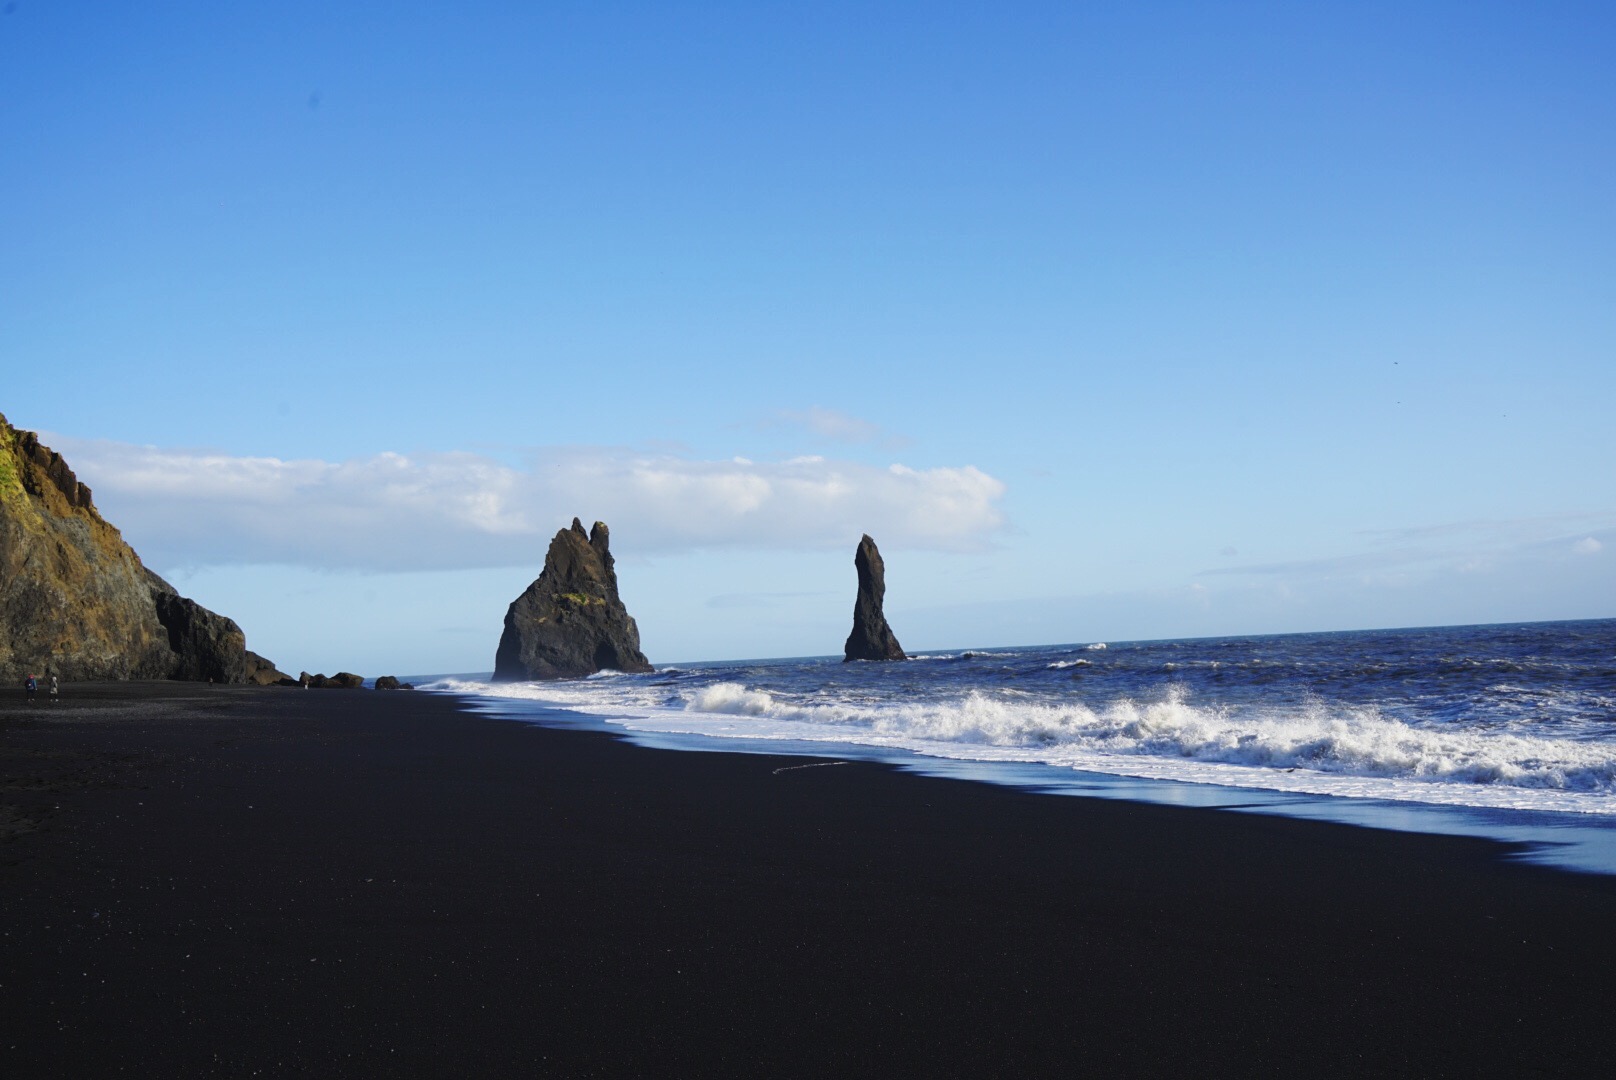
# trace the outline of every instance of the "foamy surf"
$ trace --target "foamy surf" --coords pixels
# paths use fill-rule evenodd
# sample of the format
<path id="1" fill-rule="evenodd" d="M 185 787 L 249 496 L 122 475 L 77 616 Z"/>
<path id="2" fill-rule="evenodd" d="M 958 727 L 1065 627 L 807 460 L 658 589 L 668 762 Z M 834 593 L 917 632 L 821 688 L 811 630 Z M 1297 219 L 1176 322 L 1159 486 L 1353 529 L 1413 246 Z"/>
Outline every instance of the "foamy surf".
<path id="1" fill-rule="evenodd" d="M 1176 696 L 1157 702 L 1116 701 L 1099 711 L 1009 703 L 974 695 L 957 703 L 872 710 L 846 704 L 812 704 L 779 700 L 769 692 L 731 683 L 714 685 L 679 705 L 602 699 L 572 688 L 446 681 L 432 688 L 489 697 L 522 700 L 589 713 L 628 730 L 708 738 L 804 742 L 885 748 L 965 761 L 1035 763 L 1112 775 L 1319 795 L 1421 802 L 1443 805 L 1616 815 L 1616 759 L 1606 750 L 1566 740 L 1428 733 L 1368 712 L 1336 716 L 1318 709 L 1296 715 L 1241 719 L 1188 705 Z"/>

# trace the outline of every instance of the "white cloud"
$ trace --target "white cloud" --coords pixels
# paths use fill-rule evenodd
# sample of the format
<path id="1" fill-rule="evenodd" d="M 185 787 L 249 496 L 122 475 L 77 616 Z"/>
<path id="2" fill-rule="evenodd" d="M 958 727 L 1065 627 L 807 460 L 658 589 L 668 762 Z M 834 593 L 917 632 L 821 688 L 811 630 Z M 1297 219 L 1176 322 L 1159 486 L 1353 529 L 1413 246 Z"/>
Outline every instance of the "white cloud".
<path id="1" fill-rule="evenodd" d="M 52 444 L 94 490 L 97 505 L 153 566 L 279 563 L 328 568 L 403 570 L 532 565 L 541 560 L 548 537 L 576 516 L 609 522 L 619 555 L 710 548 L 819 548 L 851 545 L 865 531 L 892 548 L 979 550 L 1004 522 L 998 506 L 1005 484 L 972 466 L 917 469 L 896 465 L 886 468 L 814 457 L 774 463 L 704 460 L 611 448 L 555 448 L 539 452 L 521 469 L 467 452 L 409 456 L 391 453 L 339 462 L 232 456 L 51 436 Z"/>
<path id="2" fill-rule="evenodd" d="M 1571 550 L 1580 555 L 1593 555 L 1599 553 L 1604 545 L 1597 539 L 1593 537 L 1585 537 L 1574 544 Z"/>

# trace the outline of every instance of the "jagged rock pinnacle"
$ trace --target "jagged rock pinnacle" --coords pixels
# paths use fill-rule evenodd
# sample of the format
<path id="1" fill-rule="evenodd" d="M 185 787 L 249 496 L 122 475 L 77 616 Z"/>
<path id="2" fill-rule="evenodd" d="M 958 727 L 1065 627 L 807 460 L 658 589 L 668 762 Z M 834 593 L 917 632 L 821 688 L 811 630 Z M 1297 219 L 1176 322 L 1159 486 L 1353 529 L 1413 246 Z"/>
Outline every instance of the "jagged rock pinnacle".
<path id="1" fill-rule="evenodd" d="M 858 592 L 855 604 L 853 628 L 844 646 L 844 661 L 865 660 L 878 661 L 907 659 L 905 654 L 887 622 L 883 612 L 884 592 L 884 563 L 874 540 L 866 534 L 862 537 L 855 555 L 855 564 L 858 575 Z"/>
<path id="2" fill-rule="evenodd" d="M 578 678 L 606 669 L 628 672 L 648 672 L 654 670 L 640 651 L 637 627 L 619 597 L 614 561 L 609 550 L 609 529 L 598 521 L 588 533 L 576 517 L 569 528 L 561 529 L 550 543 L 541 575 L 509 606 L 496 656 L 495 681 Z"/>

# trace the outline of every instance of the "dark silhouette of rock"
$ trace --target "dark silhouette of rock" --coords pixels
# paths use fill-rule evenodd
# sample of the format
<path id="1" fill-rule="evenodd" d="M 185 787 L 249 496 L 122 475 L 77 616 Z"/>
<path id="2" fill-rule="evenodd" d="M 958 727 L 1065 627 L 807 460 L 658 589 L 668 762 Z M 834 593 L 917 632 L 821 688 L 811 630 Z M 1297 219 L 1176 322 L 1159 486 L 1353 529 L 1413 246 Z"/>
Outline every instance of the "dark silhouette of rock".
<path id="1" fill-rule="evenodd" d="M 278 669 L 274 663 L 266 658 L 249 650 L 246 653 L 246 667 L 245 676 L 248 683 L 261 686 L 280 685 L 297 685 L 297 681 Z"/>
<path id="2" fill-rule="evenodd" d="M 163 579 L 148 569 L 146 573 L 159 620 L 165 630 L 175 661 L 167 677 L 184 680 L 241 683 L 246 681 L 247 664 L 244 634 L 234 621 L 219 615 L 180 595 Z"/>
<path id="3" fill-rule="evenodd" d="M 889 626 L 883 612 L 884 592 L 884 563 L 875 543 L 867 534 L 862 537 L 855 555 L 855 564 L 858 575 L 858 592 L 855 604 L 853 628 L 844 646 L 844 662 L 859 660 L 880 661 L 906 659 L 906 655 Z"/>
<path id="4" fill-rule="evenodd" d="M 352 673 L 341 672 L 329 677 L 322 674 L 311 675 L 305 671 L 300 673 L 298 682 L 310 688 L 349 689 L 361 688 L 363 684 L 363 677 Z"/>
<path id="5" fill-rule="evenodd" d="M 598 521 L 587 535 L 576 517 L 570 528 L 560 530 L 550 544 L 541 575 L 509 606 L 496 656 L 495 681 L 578 678 L 600 671 L 647 672 L 654 670 L 640 651 L 638 629 L 619 597 L 607 525 Z"/>
<path id="6" fill-rule="evenodd" d="M 414 690 L 413 684 L 401 682 L 398 678 L 390 675 L 378 677 L 375 682 L 375 690 Z"/>
<path id="7" fill-rule="evenodd" d="M 15 429 L 0 415 L 0 681 L 14 681 L 33 671 L 72 680 L 165 678 L 243 682 L 246 677 L 246 646 L 239 626 L 179 595 L 169 584 L 147 570 L 116 529 L 99 515 L 88 487 L 78 481 L 62 457 L 40 443 L 36 434 Z"/>

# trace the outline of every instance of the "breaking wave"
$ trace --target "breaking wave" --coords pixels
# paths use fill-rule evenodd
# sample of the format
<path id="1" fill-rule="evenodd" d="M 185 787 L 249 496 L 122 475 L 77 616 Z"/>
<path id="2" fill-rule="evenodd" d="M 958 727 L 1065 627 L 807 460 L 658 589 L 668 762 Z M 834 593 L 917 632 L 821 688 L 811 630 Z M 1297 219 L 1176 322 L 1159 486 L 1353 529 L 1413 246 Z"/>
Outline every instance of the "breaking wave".
<path id="1" fill-rule="evenodd" d="M 1043 704 L 973 692 L 954 702 L 860 708 L 848 705 L 800 703 L 726 681 L 698 690 L 683 707 L 688 713 L 744 716 L 832 726 L 882 737 L 1024 749 L 1068 748 L 1106 755 L 1159 757 L 1275 769 L 1295 769 L 1362 777 L 1420 779 L 1595 793 L 1616 792 L 1616 760 L 1608 746 L 1568 740 L 1424 729 L 1382 716 L 1376 708 L 1333 708 L 1317 702 L 1301 710 L 1253 714 L 1224 708 L 1194 706 L 1177 687 L 1157 701 L 1118 700 L 1099 707 Z"/>
<path id="2" fill-rule="evenodd" d="M 1121 697 L 1104 703 L 1048 702 L 1016 690 L 972 691 L 951 700 L 866 702 L 770 690 L 728 680 L 678 689 L 668 681 L 641 677 L 556 684 L 441 684 L 438 688 L 503 697 L 521 697 L 601 715 L 630 729 L 697 736 L 865 745 L 967 760 L 1034 762 L 1111 774 L 1288 791 L 1481 806 L 1616 814 L 1616 755 L 1608 742 L 1410 724 L 1371 706 L 1344 706 L 1315 700 L 1293 708 L 1244 708 L 1194 703 L 1182 687 L 1170 686 L 1156 699 Z"/>
<path id="3" fill-rule="evenodd" d="M 1616 619 L 1583 622 L 1148 642 L 1083 642 L 1041 648 L 939 651 L 911 664 L 844 664 L 826 658 L 683 665 L 644 675 L 611 674 L 570 682 L 491 685 L 476 678 L 440 683 L 439 688 L 590 713 L 611 724 L 674 738 L 740 739 L 796 751 L 837 745 L 968 761 L 1032 763 L 1093 773 L 1300 793 L 1500 808 L 1616 814 Z"/>

